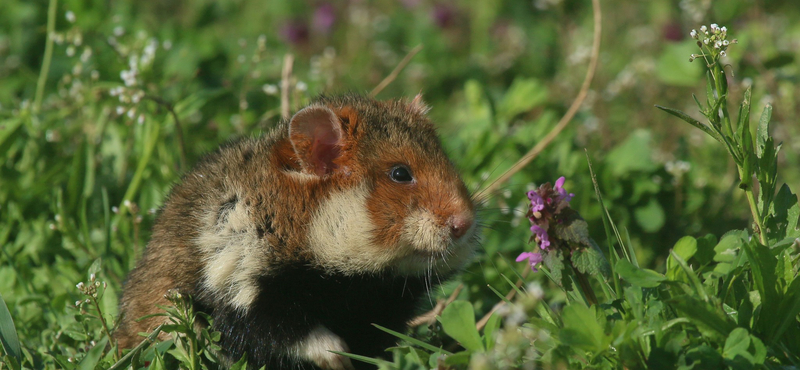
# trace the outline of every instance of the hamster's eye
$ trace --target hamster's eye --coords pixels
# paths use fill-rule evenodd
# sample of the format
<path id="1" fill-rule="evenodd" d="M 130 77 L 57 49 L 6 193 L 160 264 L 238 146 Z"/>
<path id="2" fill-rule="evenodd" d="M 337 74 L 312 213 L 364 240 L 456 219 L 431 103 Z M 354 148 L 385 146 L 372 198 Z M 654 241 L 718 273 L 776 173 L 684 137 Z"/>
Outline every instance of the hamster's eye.
<path id="1" fill-rule="evenodd" d="M 413 178 L 408 168 L 401 165 L 399 165 L 392 168 L 389 173 L 389 177 L 394 181 L 400 183 L 407 183 L 413 181 Z"/>

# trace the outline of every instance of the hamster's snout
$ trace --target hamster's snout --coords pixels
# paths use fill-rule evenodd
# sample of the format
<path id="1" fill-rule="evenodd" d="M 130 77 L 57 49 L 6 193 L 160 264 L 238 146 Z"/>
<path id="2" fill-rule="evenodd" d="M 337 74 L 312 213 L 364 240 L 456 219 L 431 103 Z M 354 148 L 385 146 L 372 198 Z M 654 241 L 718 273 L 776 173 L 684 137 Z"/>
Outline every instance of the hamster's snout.
<path id="1" fill-rule="evenodd" d="M 467 212 L 462 213 L 453 215 L 449 217 L 448 223 L 450 230 L 451 235 L 453 239 L 459 239 L 466 234 L 467 231 L 472 227 L 473 221 L 473 216 Z"/>

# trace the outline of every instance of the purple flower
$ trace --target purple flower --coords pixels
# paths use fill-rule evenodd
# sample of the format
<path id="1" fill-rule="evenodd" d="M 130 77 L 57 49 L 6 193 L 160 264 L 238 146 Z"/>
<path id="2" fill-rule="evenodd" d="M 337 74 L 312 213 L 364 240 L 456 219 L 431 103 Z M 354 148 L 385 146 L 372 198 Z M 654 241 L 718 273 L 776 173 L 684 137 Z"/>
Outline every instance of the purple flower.
<path id="1" fill-rule="evenodd" d="M 280 34 L 285 41 L 293 45 L 304 44 L 308 41 L 309 33 L 308 27 L 306 23 L 298 20 L 294 20 L 284 24 L 280 30 Z"/>
<path id="2" fill-rule="evenodd" d="M 545 200 L 538 194 L 536 190 L 532 190 L 527 193 L 527 195 L 531 202 L 531 212 L 542 212 L 545 208 Z"/>
<path id="3" fill-rule="evenodd" d="M 313 16 L 312 23 L 314 29 L 323 33 L 328 34 L 331 30 L 336 20 L 335 9 L 330 3 L 324 3 L 319 6 L 316 9 Z"/>
<path id="4" fill-rule="evenodd" d="M 523 252 L 517 257 L 516 262 L 520 262 L 527 259 L 529 264 L 532 271 L 537 272 L 538 270 L 535 266 L 539 264 L 544 260 L 541 254 L 537 252 L 538 253 L 530 252 Z"/>
<path id="5" fill-rule="evenodd" d="M 550 245 L 549 237 L 545 229 L 537 225 L 532 225 L 530 230 L 536 237 L 538 242 L 541 249 L 547 249 Z"/>
<path id="6" fill-rule="evenodd" d="M 438 27 L 442 28 L 446 28 L 450 26 L 454 23 L 456 16 L 456 10 L 451 6 L 447 4 L 435 4 L 432 16 L 435 23 Z"/>
<path id="7" fill-rule="evenodd" d="M 557 180 L 553 189 L 558 194 L 551 200 L 555 202 L 556 209 L 556 213 L 558 213 L 563 209 L 570 205 L 568 204 L 575 195 L 572 193 L 567 193 L 563 186 L 566 178 L 562 176 Z"/>
<path id="8" fill-rule="evenodd" d="M 563 185 L 565 181 L 565 177 L 563 176 L 556 181 L 554 189 L 558 192 L 560 200 L 564 200 L 565 202 L 569 203 L 572 198 L 573 198 L 575 194 L 573 193 L 569 193 L 569 195 L 563 187 Z"/>

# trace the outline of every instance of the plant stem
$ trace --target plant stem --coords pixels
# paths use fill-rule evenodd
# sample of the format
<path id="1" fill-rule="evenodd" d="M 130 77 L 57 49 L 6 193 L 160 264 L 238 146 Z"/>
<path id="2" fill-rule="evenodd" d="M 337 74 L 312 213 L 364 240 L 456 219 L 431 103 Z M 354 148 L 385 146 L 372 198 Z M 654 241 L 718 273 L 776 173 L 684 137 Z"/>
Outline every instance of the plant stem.
<path id="1" fill-rule="evenodd" d="M 53 47 L 53 40 L 52 36 L 55 32 L 55 23 L 57 7 L 57 0 L 50 0 L 48 11 L 48 15 L 45 53 L 37 84 L 33 109 L 34 114 L 39 112 L 44 93 L 44 90 L 49 72 L 52 57 Z"/>
<path id="2" fill-rule="evenodd" d="M 712 74 L 714 78 L 715 86 L 717 93 L 717 97 L 721 102 L 719 108 L 723 115 L 723 124 L 722 126 L 725 131 L 724 133 L 727 137 L 732 138 L 734 137 L 730 118 L 727 107 L 727 89 L 723 88 L 722 79 L 726 77 L 719 61 L 714 64 L 712 71 Z"/>
<path id="3" fill-rule="evenodd" d="M 105 333 L 111 342 L 113 347 L 113 338 L 111 334 L 105 319 L 103 316 L 101 308 L 100 308 L 98 300 L 94 297 L 90 297 L 98 313 L 98 317 L 102 324 Z M 114 359 L 116 362 L 119 358 L 119 350 L 118 348 L 114 355 Z"/>
<path id="4" fill-rule="evenodd" d="M 721 62 L 717 60 L 712 69 L 712 73 L 717 93 L 717 97 L 720 101 L 720 110 L 723 116 L 723 125 L 724 135 L 735 140 L 734 132 L 727 107 L 727 89 L 724 87 L 722 79 L 726 78 Z M 756 227 L 755 232 L 759 235 L 759 239 L 762 245 L 766 245 L 766 238 L 763 231 L 762 221 L 755 198 L 753 191 L 752 181 L 745 181 L 750 180 L 751 174 L 746 172 L 742 164 L 737 163 L 738 168 L 741 181 L 746 184 L 750 184 L 744 189 Z M 748 122 L 739 122 L 745 126 Z M 740 148 L 744 143 L 739 143 Z M 744 152 L 740 155 L 744 158 Z M 744 127 L 745 131 L 750 128 Z"/>
<path id="5" fill-rule="evenodd" d="M 745 191 L 746 196 L 749 203 L 749 206 L 757 228 L 756 232 L 759 236 L 759 239 L 762 245 L 766 246 L 767 244 L 766 236 L 765 236 L 761 218 L 752 188 L 753 187 L 748 187 Z"/>

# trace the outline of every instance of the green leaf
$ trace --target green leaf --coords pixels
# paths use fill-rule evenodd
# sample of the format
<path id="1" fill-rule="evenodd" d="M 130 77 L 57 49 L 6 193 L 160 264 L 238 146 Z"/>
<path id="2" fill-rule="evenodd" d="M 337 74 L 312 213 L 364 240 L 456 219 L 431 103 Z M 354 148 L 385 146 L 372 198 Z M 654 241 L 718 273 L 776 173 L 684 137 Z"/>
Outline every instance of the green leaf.
<path id="1" fill-rule="evenodd" d="M 528 111 L 541 104 L 546 102 L 548 94 L 547 87 L 537 79 L 517 77 L 513 82 L 500 102 L 498 106 L 498 112 L 504 119 L 509 120 L 521 113 Z"/>
<path id="2" fill-rule="evenodd" d="M 6 144 L 10 144 L 14 141 L 8 139 L 12 138 L 17 133 L 19 128 L 22 127 L 23 121 L 22 117 L 14 117 L 0 122 L 0 158 L 4 158 L 7 152 L 6 148 Z"/>
<path id="3" fill-rule="evenodd" d="M 741 146 L 745 144 L 744 136 L 750 136 L 749 121 L 750 114 L 751 92 L 751 87 L 749 87 L 745 90 L 742 103 L 739 108 L 739 112 L 737 130 L 737 140 Z M 743 147 L 742 149 L 747 149 Z"/>
<path id="4" fill-rule="evenodd" d="M 679 370 L 700 369 L 717 369 L 721 368 L 723 360 L 719 353 L 714 348 L 709 346 L 706 344 L 700 344 L 702 345 L 687 350 L 685 357 L 686 361 L 686 365 L 692 365 L 683 367 L 685 366 L 678 367 Z"/>
<path id="5" fill-rule="evenodd" d="M 767 227 L 768 235 L 771 240 L 780 240 L 797 236 L 797 227 L 798 203 L 797 196 L 793 194 L 787 184 L 783 184 L 772 202 L 772 216 L 768 218 Z"/>
<path id="6" fill-rule="evenodd" d="M 247 369 L 247 355 L 245 354 L 235 363 L 231 366 L 230 366 L 229 370 L 243 370 Z"/>
<path id="7" fill-rule="evenodd" d="M 697 239 L 697 250 L 694 256 L 695 259 L 703 265 L 707 264 L 713 260 L 714 254 L 714 246 L 716 246 L 718 241 L 715 235 L 711 234 L 707 234 L 706 236 Z"/>
<path id="8" fill-rule="evenodd" d="M 460 343 L 467 349 L 473 351 L 484 351 L 485 349 L 476 327 L 474 310 L 470 302 L 457 300 L 448 305 L 438 318 L 445 332 Z"/>
<path id="9" fill-rule="evenodd" d="M 83 359 L 78 365 L 77 370 L 94 370 L 101 358 L 105 350 L 108 339 L 109 338 L 105 337 L 98 342 L 97 342 L 95 346 L 91 348 Z"/>
<path id="10" fill-rule="evenodd" d="M 771 105 L 767 104 L 764 108 L 762 112 L 757 130 L 756 139 L 756 153 L 759 158 L 763 158 L 762 157 L 767 140 L 769 137 L 769 124 L 771 119 L 772 109 Z"/>
<path id="11" fill-rule="evenodd" d="M 698 242 L 694 237 L 686 236 L 677 241 L 673 248 L 673 252 L 684 260 L 688 260 L 694 256 L 698 248 Z M 670 255 L 667 259 L 667 277 L 671 280 L 680 280 L 682 270 L 675 258 Z M 688 282 L 688 276 L 686 281 Z"/>
<path id="12" fill-rule="evenodd" d="M 659 167 L 652 159 L 652 136 L 650 131 L 642 129 L 638 129 L 633 132 L 619 145 L 608 153 L 605 161 L 611 174 L 615 177 L 621 177 L 633 172 L 651 172 Z"/>
<path id="13" fill-rule="evenodd" d="M 670 256 L 680 267 L 684 272 L 686 277 L 688 277 L 689 281 L 693 287 L 697 295 L 699 295 L 704 301 L 708 301 L 708 295 L 699 279 L 692 268 L 686 263 L 686 261 L 679 256 L 673 251 L 670 251 Z"/>
<path id="14" fill-rule="evenodd" d="M 573 251 L 572 258 L 573 266 L 580 272 L 594 277 L 597 276 L 601 277 L 608 274 L 608 263 L 603 254 L 597 249 L 591 247 L 587 247 Z"/>
<path id="15" fill-rule="evenodd" d="M 4 300 L 0 294 L 0 342 L 2 345 L 5 352 L 16 359 L 18 363 L 22 363 L 21 348 L 17 334 L 12 317 Z"/>
<path id="16" fill-rule="evenodd" d="M 562 315 L 564 327 L 559 333 L 559 337 L 562 342 L 567 345 L 576 347 L 594 354 L 598 354 L 606 349 L 608 339 L 604 333 L 602 328 L 598 323 L 595 310 L 580 304 L 570 304 L 564 308 Z"/>
<path id="17" fill-rule="evenodd" d="M 718 133 L 711 127 L 707 126 L 707 125 L 696 120 L 684 112 L 679 110 L 658 105 L 655 105 L 655 107 L 683 120 L 688 123 L 698 128 L 706 133 L 719 142 L 724 144 L 724 142 Z"/>
<path id="18" fill-rule="evenodd" d="M 468 351 L 462 351 L 446 357 L 444 362 L 448 365 L 454 366 L 459 365 L 467 365 L 469 364 L 472 353 Z"/>
<path id="19" fill-rule="evenodd" d="M 800 278 L 795 277 L 780 300 L 778 308 L 773 314 L 778 320 L 774 328 L 771 332 L 771 336 L 767 337 L 770 344 L 777 342 L 790 327 L 797 326 L 797 318 L 800 313 Z"/>
<path id="20" fill-rule="evenodd" d="M 709 304 L 690 295 L 681 295 L 668 300 L 667 301 L 673 308 L 680 312 L 693 323 L 700 327 L 712 330 L 709 334 L 715 333 L 720 335 L 725 338 L 736 326 L 722 311 L 717 309 Z"/>
<path id="21" fill-rule="evenodd" d="M 615 266 L 615 270 L 623 279 L 636 286 L 647 288 L 651 288 L 659 286 L 662 281 L 666 280 L 666 277 L 652 270 L 638 268 L 626 260 L 620 259 Z"/>
<path id="22" fill-rule="evenodd" d="M 730 333 L 725 342 L 723 354 L 723 357 L 727 359 L 731 359 L 737 355 L 741 354 L 742 352 L 746 353 L 750 345 L 750 336 L 748 331 L 743 328 L 736 328 Z"/>
<path id="23" fill-rule="evenodd" d="M 560 249 L 550 249 L 552 250 L 543 251 L 543 262 L 544 264 L 550 272 L 550 276 L 560 287 L 569 288 L 569 279 L 565 278 L 566 276 L 563 272 L 565 267 L 563 254 Z"/>
<path id="24" fill-rule="evenodd" d="M 666 217 L 663 209 L 656 199 L 651 199 L 645 206 L 639 207 L 634 210 L 635 219 L 637 223 L 645 232 L 654 233 L 659 231 L 663 226 L 666 220 Z"/>
<path id="25" fill-rule="evenodd" d="M 777 283 L 776 269 L 777 267 L 777 259 L 771 254 L 769 249 L 763 246 L 754 237 L 750 242 L 744 244 L 744 249 L 749 260 L 755 286 L 761 298 L 761 312 L 765 314 L 758 315 L 755 327 L 768 338 L 774 338 L 775 331 L 778 327 L 780 318 L 776 315 L 779 305 L 782 300 L 779 293 L 776 291 Z"/>
<path id="26" fill-rule="evenodd" d="M 486 326 L 485 324 L 483 331 L 484 335 L 483 337 L 485 346 L 487 350 L 491 350 L 494 346 L 496 342 L 495 334 L 500 327 L 501 323 L 501 315 L 493 313 L 491 317 L 487 320 Z"/>

